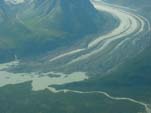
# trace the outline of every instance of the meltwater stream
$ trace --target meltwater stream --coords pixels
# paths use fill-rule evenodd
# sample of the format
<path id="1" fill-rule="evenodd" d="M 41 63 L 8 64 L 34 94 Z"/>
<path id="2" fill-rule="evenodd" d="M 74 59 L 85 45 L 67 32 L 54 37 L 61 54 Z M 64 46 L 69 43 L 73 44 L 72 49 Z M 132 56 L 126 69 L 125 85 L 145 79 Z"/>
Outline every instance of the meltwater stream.
<path id="1" fill-rule="evenodd" d="M 32 89 L 33 91 L 37 91 L 47 89 L 54 93 L 65 92 L 63 93 L 73 92 L 71 93 L 88 94 L 97 94 L 104 95 L 110 99 L 115 100 L 121 101 L 125 101 L 125 100 L 142 106 L 145 108 L 145 112 L 147 113 L 151 113 L 151 111 L 147 104 L 144 103 L 140 101 L 135 100 L 135 99 L 124 97 L 115 97 L 110 95 L 106 92 L 98 91 L 81 91 L 65 89 L 57 90 L 54 88 L 50 86 L 53 85 L 61 85 L 76 82 L 82 81 L 88 79 L 88 78 L 84 72 L 75 72 L 71 74 L 68 75 L 66 74 L 54 72 L 42 73 L 41 74 L 37 73 L 14 73 L 8 72 L 4 69 L 10 68 L 11 66 L 15 66 L 19 64 L 19 61 L 13 61 L 8 63 L 2 64 L 0 66 L 0 87 L 4 87 L 2 86 L 17 84 L 26 82 L 31 81 Z M 50 75 L 56 76 L 58 77 L 50 77 Z"/>
<path id="2" fill-rule="evenodd" d="M 106 3 L 102 1 L 92 1 L 93 4 L 96 9 L 102 11 L 109 13 L 119 21 L 119 26 L 112 31 L 102 36 L 101 36 L 90 42 L 89 41 L 88 47 L 84 48 L 82 48 L 70 51 L 66 53 L 61 54 L 49 60 L 50 63 L 59 59 L 61 59 L 84 51 L 88 51 L 87 53 L 79 55 L 78 57 L 68 62 L 68 64 L 72 64 L 88 58 L 100 52 L 105 49 L 109 46 L 109 44 L 118 39 L 122 39 L 122 41 L 113 48 L 113 50 L 117 48 L 118 48 L 118 46 L 124 43 L 126 39 L 126 36 L 134 36 L 139 34 L 144 31 L 145 26 L 147 26 L 148 30 L 151 30 L 150 25 L 150 24 L 147 19 L 139 15 L 133 13 L 129 11 L 122 7 Z M 144 112 L 149 113 L 151 113 L 151 111 L 146 103 L 130 98 L 124 97 L 115 97 L 110 95 L 106 92 L 98 91 L 85 91 L 87 92 L 82 91 L 68 90 L 69 89 L 57 90 L 52 87 L 49 86 L 54 85 L 60 85 L 81 81 L 88 79 L 85 72 L 74 72 L 70 74 L 58 73 L 58 72 L 38 73 L 16 73 L 8 72 L 7 69 L 17 65 L 19 64 L 19 61 L 13 61 L 8 63 L 2 64 L 0 64 L 0 87 L 2 87 L 11 84 L 17 84 L 29 81 L 31 81 L 33 91 L 48 89 L 55 93 L 62 92 L 66 93 L 70 92 L 82 94 L 95 93 L 102 95 L 104 95 L 110 99 L 114 100 L 118 100 L 122 101 L 126 100 L 140 105 L 144 107 L 146 111 Z M 98 45 L 103 42 L 104 42 L 102 46 L 97 47 L 99 46 Z M 54 75 L 56 76 L 58 77 L 54 77 Z"/>
<path id="3" fill-rule="evenodd" d="M 138 35 L 141 33 L 146 31 L 145 27 L 147 27 L 147 30 L 150 31 L 151 29 L 149 21 L 144 17 L 136 14 L 132 13 L 130 8 L 127 8 L 116 5 L 109 4 L 104 2 L 105 1 L 92 1 L 92 2 L 94 6 L 97 10 L 104 11 L 111 14 L 114 17 L 120 22 L 119 26 L 112 31 L 102 36 L 101 36 L 90 42 L 89 43 L 87 48 L 83 48 L 75 50 L 70 51 L 57 56 L 49 60 L 52 62 L 63 58 L 72 55 L 85 51 L 90 50 L 88 53 L 80 55 L 80 56 L 68 62 L 68 64 L 73 64 L 80 61 L 84 60 L 94 55 L 99 53 L 103 50 L 107 48 L 112 42 L 118 39 L 122 39 L 122 41 L 117 44 L 113 50 L 117 49 L 119 46 L 125 43 L 125 41 L 129 40 L 129 37 L 133 38 L 133 37 Z M 145 108 L 145 112 L 147 113 L 151 113 L 151 110 L 146 103 L 130 98 L 124 97 L 115 97 L 110 95 L 106 92 L 98 91 L 87 91 L 89 92 L 70 90 L 56 90 L 54 89 L 53 91 L 57 93 L 58 92 L 65 92 L 65 93 L 69 92 L 86 94 L 91 93 L 96 93 L 104 95 L 109 98 L 114 100 L 118 100 L 122 101 L 126 100 L 142 106 Z M 98 48 L 97 46 L 104 41 L 105 41 L 103 45 Z M 49 89 L 51 90 L 53 89 Z M 92 49 L 93 48 L 95 49 Z"/>

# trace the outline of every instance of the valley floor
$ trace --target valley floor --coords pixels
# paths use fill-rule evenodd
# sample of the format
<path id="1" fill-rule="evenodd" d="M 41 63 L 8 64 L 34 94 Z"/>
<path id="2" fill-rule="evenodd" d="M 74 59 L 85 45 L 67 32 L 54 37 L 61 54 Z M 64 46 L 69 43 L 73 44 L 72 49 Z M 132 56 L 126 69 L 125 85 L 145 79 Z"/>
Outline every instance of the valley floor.
<path id="1" fill-rule="evenodd" d="M 98 10 L 106 12 L 112 15 L 119 22 L 119 26 L 112 31 L 97 38 L 93 40 L 88 43 L 87 47 L 69 51 L 65 53 L 56 55 L 56 56 L 47 60 L 48 69 L 53 70 L 48 72 L 30 73 L 17 73 L 11 72 L 11 68 L 14 68 L 18 66 L 20 62 L 18 60 L 0 65 L 0 103 L 4 103 L 0 107 L 0 112 L 9 113 L 51 113 L 49 112 L 57 113 L 61 112 L 62 113 L 93 113 L 147 113 L 151 113 L 151 100 L 147 101 L 140 99 L 134 98 L 128 95 L 121 96 L 112 96 L 116 94 L 109 93 L 107 92 L 112 92 L 112 87 L 110 91 L 103 89 L 101 85 L 106 85 L 114 87 L 110 81 L 117 81 L 117 89 L 118 88 L 123 86 L 119 86 L 121 81 L 125 81 L 131 86 L 131 82 L 127 80 L 137 76 L 126 76 L 130 78 L 128 78 L 118 75 L 114 70 L 120 69 L 125 62 L 129 61 L 129 57 L 134 58 L 142 52 L 147 46 L 148 39 L 144 38 L 151 29 L 150 22 L 144 17 L 138 14 L 133 12 L 132 9 L 119 6 L 111 4 L 101 1 L 92 1 L 94 7 Z M 148 93 L 149 97 L 144 97 L 149 99 L 151 94 L 149 90 Z M 110 74 L 115 72 L 113 79 Z M 146 87 L 148 85 L 142 83 L 142 86 Z M 63 74 L 67 72 L 72 74 Z M 117 80 L 119 76 L 120 81 Z M 101 88 L 93 88 L 94 87 L 99 87 Z M 130 51 L 125 54 L 126 51 Z M 107 84 L 108 81 L 111 84 Z M 50 68 L 52 65 L 52 69 Z M 133 82 L 137 82 L 137 80 Z M 97 84 L 96 86 L 93 84 Z"/>

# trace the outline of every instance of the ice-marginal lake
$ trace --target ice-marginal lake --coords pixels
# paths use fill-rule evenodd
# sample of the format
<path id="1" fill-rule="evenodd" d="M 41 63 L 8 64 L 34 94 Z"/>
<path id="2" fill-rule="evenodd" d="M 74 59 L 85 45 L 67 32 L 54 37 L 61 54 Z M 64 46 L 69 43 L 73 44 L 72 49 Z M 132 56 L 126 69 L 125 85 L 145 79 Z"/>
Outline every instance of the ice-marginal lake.
<path id="1" fill-rule="evenodd" d="M 25 82 L 32 81 L 32 90 L 34 91 L 43 90 L 47 88 L 53 91 L 54 90 L 56 90 L 52 87 L 49 86 L 54 85 L 61 85 L 65 84 L 70 83 L 81 81 L 88 79 L 85 72 L 75 72 L 70 74 L 66 74 L 54 72 L 43 73 L 37 74 L 39 73 L 16 73 L 8 72 L 7 69 L 10 68 L 12 67 L 10 66 L 15 66 L 19 64 L 19 61 L 12 61 L 12 62 L 1 64 L 0 65 L 0 87 L 6 86 L 6 85 L 23 83 Z M 52 77 L 49 75 L 53 75 Z"/>

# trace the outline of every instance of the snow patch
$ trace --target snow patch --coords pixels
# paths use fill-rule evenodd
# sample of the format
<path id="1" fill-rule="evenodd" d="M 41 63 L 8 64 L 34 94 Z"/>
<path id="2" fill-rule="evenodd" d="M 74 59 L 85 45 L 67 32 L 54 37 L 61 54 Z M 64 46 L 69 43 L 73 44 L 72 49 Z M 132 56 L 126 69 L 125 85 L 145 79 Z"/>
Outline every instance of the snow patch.
<path id="1" fill-rule="evenodd" d="M 12 4 L 20 4 L 25 2 L 25 0 L 6 0 L 4 1 Z"/>

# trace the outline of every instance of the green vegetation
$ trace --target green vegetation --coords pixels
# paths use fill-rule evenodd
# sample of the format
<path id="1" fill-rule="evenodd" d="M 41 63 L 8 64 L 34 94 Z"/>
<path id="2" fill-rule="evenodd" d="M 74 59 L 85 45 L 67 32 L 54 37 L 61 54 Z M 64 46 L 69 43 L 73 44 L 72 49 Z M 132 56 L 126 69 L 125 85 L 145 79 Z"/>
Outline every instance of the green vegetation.
<path id="1" fill-rule="evenodd" d="M 12 86 L 12 85 L 4 87 L 0 89 L 0 103 L 2 103 L 0 107 L 0 111 L 6 113 L 33 113 L 51 113 L 49 112 L 56 113 L 105 113 L 119 113 L 124 112 L 128 113 L 141 112 L 145 110 L 142 106 L 126 101 L 116 101 L 109 99 L 103 95 L 97 94 L 86 94 L 66 93 L 51 93 L 51 92 L 47 90 L 35 92 L 33 92 L 29 89 L 31 88 L 29 83 L 24 83 L 26 84 L 20 84 Z"/>
<path id="2" fill-rule="evenodd" d="M 151 101 L 151 51 L 150 40 L 151 34 L 144 32 L 139 36 L 140 41 L 142 45 L 138 48 L 139 44 L 134 46 L 128 42 L 127 46 L 122 46 L 117 51 L 112 54 L 108 53 L 122 40 L 120 39 L 115 41 L 100 54 L 96 55 L 93 57 L 77 63 L 79 65 L 64 65 L 67 59 L 76 58 L 79 54 L 81 55 L 84 53 L 79 53 L 75 55 L 67 57 L 61 61 L 51 63 L 47 61 L 58 53 L 63 53 L 68 50 L 65 49 L 71 47 L 70 49 L 77 48 L 82 46 L 77 42 L 87 41 L 91 40 L 90 37 L 105 33 L 109 31 L 117 25 L 117 22 L 110 16 L 102 12 L 103 13 L 98 12 L 91 4 L 89 0 L 34 0 L 29 4 L 29 0 L 25 3 L 18 5 L 6 4 L 4 0 L 0 0 L 0 63 L 13 60 L 15 55 L 20 58 L 22 64 L 7 70 L 13 72 L 38 72 L 44 72 L 51 71 L 56 69 L 56 72 L 67 72 L 80 71 L 85 72 L 89 75 L 90 79 L 81 82 L 56 86 L 52 86 L 58 89 L 72 89 L 86 91 L 104 91 L 113 96 L 114 97 L 123 97 L 132 98 L 150 105 Z M 144 107 L 138 104 L 129 101 L 121 100 L 117 101 L 113 99 L 110 99 L 104 95 L 92 93 L 94 94 L 62 93 L 64 92 L 57 93 L 53 93 L 48 90 L 40 91 L 31 91 L 31 83 L 21 83 L 23 84 L 11 85 L 0 88 L 0 113 L 140 113 L 144 112 Z M 118 4 L 128 4 L 132 7 L 140 6 L 139 13 L 151 20 L 150 13 L 150 6 L 146 6 L 151 2 L 145 2 L 140 0 L 137 2 L 133 2 L 129 0 L 118 0 Z M 141 48 L 143 50 L 135 55 L 129 54 Z M 130 55 L 126 59 L 125 54 Z M 141 37 L 145 37 L 141 41 Z M 125 59 L 121 59 L 124 55 Z M 49 51 L 51 56 L 48 55 Z M 48 75 L 52 77 L 54 75 Z M 86 54 L 89 50 L 85 52 Z"/>
<path id="3" fill-rule="evenodd" d="M 137 56 L 132 58 L 125 61 L 121 64 L 116 66 L 111 72 L 106 74 L 102 77 L 102 75 L 97 75 L 97 80 L 94 76 L 93 79 L 80 83 L 64 85 L 65 86 L 56 86 L 56 88 L 62 88 L 77 89 L 94 91 L 95 90 L 99 90 L 107 92 L 112 95 L 115 96 L 128 97 L 133 98 L 137 100 L 143 101 L 147 103 L 151 103 L 151 81 L 150 83 L 151 77 L 151 54 L 151 47 L 149 46 L 141 53 Z"/>
<path id="4" fill-rule="evenodd" d="M 0 62 L 7 60 L 13 59 L 14 53 L 21 59 L 23 58 L 34 57 L 62 47 L 71 45 L 80 39 L 84 39 L 85 37 L 92 36 L 101 32 L 105 32 L 105 26 L 111 23 L 106 22 L 109 17 L 103 13 L 99 13 L 92 5 L 89 1 L 79 1 L 81 0 L 73 1 L 73 0 L 69 2 L 68 0 L 63 1 L 61 0 L 47 0 L 43 1 L 39 0 L 35 0 L 32 2 L 28 1 L 22 4 L 17 5 L 9 5 L 2 0 L 1 0 L 0 11 L 0 43 L 1 41 L 0 47 L 0 51 L 2 54 L 0 54 Z M 3 52 L 3 51 L 9 51 L 4 54 Z"/>

